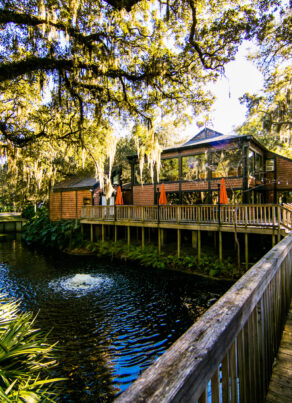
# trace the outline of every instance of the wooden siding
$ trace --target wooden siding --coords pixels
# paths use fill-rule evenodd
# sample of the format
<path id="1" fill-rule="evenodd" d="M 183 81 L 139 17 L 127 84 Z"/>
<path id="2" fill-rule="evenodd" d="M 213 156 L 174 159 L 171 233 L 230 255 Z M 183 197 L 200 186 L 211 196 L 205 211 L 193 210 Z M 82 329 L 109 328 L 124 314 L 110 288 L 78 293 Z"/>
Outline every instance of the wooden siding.
<path id="1" fill-rule="evenodd" d="M 292 189 L 292 160 L 289 160 L 285 158 L 281 158 L 280 156 L 277 156 L 276 159 L 277 189 L 278 190 Z"/>
<path id="2" fill-rule="evenodd" d="M 52 192 L 50 195 L 50 220 L 53 221 L 57 221 L 61 219 L 61 192 Z"/>
<path id="3" fill-rule="evenodd" d="M 84 198 L 87 198 L 91 200 L 92 195 L 90 190 L 80 190 L 76 191 L 72 190 L 73 191 L 52 192 L 50 196 L 50 220 L 54 221 L 71 219 L 80 219 L 81 215 L 81 208 L 84 203 Z"/>

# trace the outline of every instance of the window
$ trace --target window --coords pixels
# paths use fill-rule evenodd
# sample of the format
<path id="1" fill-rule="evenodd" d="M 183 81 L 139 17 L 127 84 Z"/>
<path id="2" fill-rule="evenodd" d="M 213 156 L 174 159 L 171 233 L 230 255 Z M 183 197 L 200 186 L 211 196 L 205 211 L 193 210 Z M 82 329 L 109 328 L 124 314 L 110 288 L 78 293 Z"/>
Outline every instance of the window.
<path id="1" fill-rule="evenodd" d="M 188 181 L 202 179 L 206 179 L 207 177 L 207 153 L 203 154 L 200 154 L 192 156 L 183 157 L 182 160 L 182 179 Z"/>
<path id="2" fill-rule="evenodd" d="M 252 150 L 249 150 L 248 159 L 248 163 L 249 175 L 254 177 L 259 180 L 262 179 L 263 175 L 263 156 L 258 153 Z"/>
<path id="3" fill-rule="evenodd" d="M 159 181 L 178 181 L 179 179 L 179 169 L 178 158 L 172 158 L 168 159 L 161 159 L 160 176 Z"/>
<path id="4" fill-rule="evenodd" d="M 235 149 L 230 150 L 222 151 L 212 153 L 211 157 L 212 165 L 211 163 L 212 178 L 240 176 L 242 175 L 242 154 L 241 150 Z"/>
<path id="5" fill-rule="evenodd" d="M 266 162 L 266 171 L 269 172 L 273 172 L 275 168 L 274 159 L 267 159 Z"/>
<path id="6" fill-rule="evenodd" d="M 83 205 L 91 205 L 92 203 L 91 204 L 91 199 L 89 198 L 83 198 Z"/>
<path id="7" fill-rule="evenodd" d="M 143 166 L 142 183 L 144 184 L 148 184 L 153 183 L 148 166 L 147 162 L 145 162 Z M 135 165 L 134 178 L 134 183 L 137 184 L 141 184 L 141 179 L 139 163 Z"/>

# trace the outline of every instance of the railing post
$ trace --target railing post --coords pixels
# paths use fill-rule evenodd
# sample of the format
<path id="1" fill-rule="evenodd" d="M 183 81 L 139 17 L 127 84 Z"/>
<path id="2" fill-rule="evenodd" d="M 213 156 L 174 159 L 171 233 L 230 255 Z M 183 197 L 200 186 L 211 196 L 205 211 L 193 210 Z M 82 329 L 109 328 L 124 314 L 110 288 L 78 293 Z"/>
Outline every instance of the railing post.
<path id="1" fill-rule="evenodd" d="M 279 206 L 277 207 L 278 223 L 278 242 L 280 242 L 281 238 L 281 207 Z"/>
<path id="2" fill-rule="evenodd" d="M 181 219 L 181 207 L 179 206 L 177 206 L 177 222 L 179 223 Z"/>

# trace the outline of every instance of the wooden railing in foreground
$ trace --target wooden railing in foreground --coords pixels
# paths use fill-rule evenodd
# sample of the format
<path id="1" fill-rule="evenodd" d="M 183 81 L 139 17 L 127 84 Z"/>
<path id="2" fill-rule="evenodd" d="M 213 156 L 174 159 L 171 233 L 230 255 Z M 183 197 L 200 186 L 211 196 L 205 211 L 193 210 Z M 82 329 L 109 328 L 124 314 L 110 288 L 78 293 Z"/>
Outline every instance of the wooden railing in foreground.
<path id="1" fill-rule="evenodd" d="M 279 344 L 283 327 L 291 298 L 292 274 L 292 233 L 279 243 L 255 265 L 182 336 L 122 394 L 114 401 L 118 403 L 147 402 L 165 403 L 170 402 L 234 402 L 259 403 L 264 401 L 268 386 L 274 358 Z"/>
<path id="2" fill-rule="evenodd" d="M 281 205 L 263 204 L 237 205 L 227 205 L 178 205 L 144 206 L 86 206 L 82 207 L 81 218 L 86 219 L 117 221 L 166 222 L 189 223 L 211 224 L 230 225 L 236 224 L 242 226 L 252 225 L 255 226 L 264 226 L 283 227 L 292 231 L 292 210 Z"/>

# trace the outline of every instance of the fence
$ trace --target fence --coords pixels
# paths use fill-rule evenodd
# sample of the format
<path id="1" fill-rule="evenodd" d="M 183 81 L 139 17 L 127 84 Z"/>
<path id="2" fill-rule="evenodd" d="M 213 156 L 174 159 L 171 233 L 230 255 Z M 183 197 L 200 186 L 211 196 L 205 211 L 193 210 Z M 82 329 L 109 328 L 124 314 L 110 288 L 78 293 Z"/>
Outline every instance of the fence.
<path id="1" fill-rule="evenodd" d="M 114 221 L 137 221 L 192 223 L 230 225 L 247 226 L 247 225 L 278 228 L 283 227 L 292 231 L 292 210 L 286 207 L 280 205 L 264 204 L 252 204 L 250 205 L 183 205 L 179 206 L 175 205 L 147 206 L 82 206 L 81 219 L 109 220 Z"/>

